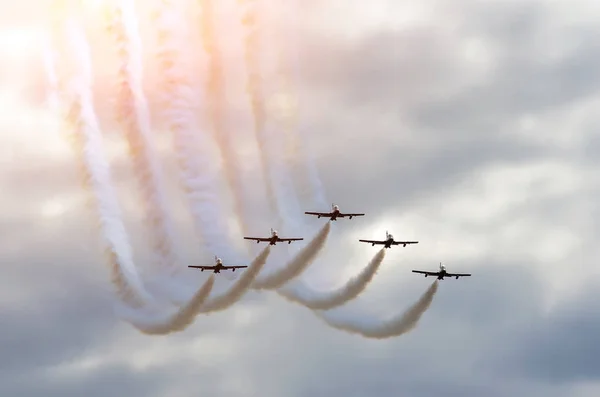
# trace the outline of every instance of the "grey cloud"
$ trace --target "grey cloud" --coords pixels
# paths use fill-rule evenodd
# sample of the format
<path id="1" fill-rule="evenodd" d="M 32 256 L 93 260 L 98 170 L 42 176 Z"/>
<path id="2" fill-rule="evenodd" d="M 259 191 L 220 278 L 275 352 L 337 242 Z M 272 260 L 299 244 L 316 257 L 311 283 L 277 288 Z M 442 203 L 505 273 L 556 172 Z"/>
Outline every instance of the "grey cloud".
<path id="1" fill-rule="evenodd" d="M 115 338 L 128 333 L 123 327 L 115 327 L 110 299 L 96 297 L 94 290 L 74 279 L 58 279 L 69 291 L 58 299 L 40 299 L 41 315 L 31 310 L 22 310 L 14 314 L 5 335 L 18 335 L 1 344 L 3 357 L 18 355 L 17 346 L 30 346 L 24 352 L 32 352 L 1 371 L 10 381 L 2 384 L 5 389 L 38 396 L 42 384 L 47 393 L 70 395 L 97 382 L 104 393 L 128 390 L 134 395 L 160 395 L 160 389 L 190 395 L 211 390 L 217 395 L 238 395 L 226 392 L 224 384 L 234 378 L 242 378 L 266 395 L 324 395 L 330 393 L 354 395 L 369 392 L 373 395 L 388 395 L 390 390 L 401 390 L 419 395 L 430 395 L 444 390 L 454 393 L 477 390 L 500 396 L 504 389 L 490 382 L 473 383 L 477 371 L 466 377 L 474 360 L 488 361 L 499 341 L 509 342 L 515 328 L 527 321 L 536 310 L 538 290 L 531 274 L 522 263 L 507 264 L 481 258 L 485 266 L 466 262 L 454 265 L 473 271 L 475 277 L 459 284 L 449 280 L 442 285 L 436 301 L 417 329 L 405 337 L 376 343 L 328 329 L 308 311 L 283 301 L 271 294 L 263 294 L 262 304 L 240 303 L 236 309 L 240 311 L 258 309 L 259 318 L 244 326 L 235 325 L 233 310 L 218 316 L 200 317 L 188 331 L 170 338 L 174 345 L 192 343 L 192 337 L 212 334 L 221 338 L 214 349 L 227 349 L 232 342 L 235 353 L 228 361 L 217 360 L 209 353 L 193 362 L 185 359 L 178 365 L 161 367 L 161 372 L 139 373 L 123 368 L 116 371 L 100 369 L 88 377 L 67 383 L 54 379 L 39 378 L 40 368 L 86 353 L 87 346 L 95 351 L 110 341 L 104 335 Z M 413 291 L 387 290 L 376 293 L 379 301 L 390 313 L 402 310 L 426 284 L 417 276 L 414 281 L 406 281 Z M 370 308 L 359 301 L 349 305 L 350 311 L 370 313 Z M 31 384 L 23 383 L 16 373 L 39 381 Z M 520 294 L 507 294 L 508 285 Z M 486 379 L 490 375 L 484 370 L 480 375 Z"/>
<path id="2" fill-rule="evenodd" d="M 112 312 L 108 276 L 97 260 L 89 260 L 91 243 L 80 236 L 83 226 L 70 219 L 65 227 L 42 233 L 33 222 L 19 230 L 21 241 L 47 244 L 27 246 L 27 251 L 2 256 L 10 265 L 2 282 L 15 282 L 38 298 L 34 307 L 2 308 L 3 327 L 0 336 L 0 395 L 38 395 L 125 394 L 133 396 L 251 395 L 254 387 L 263 396 L 305 395 L 386 396 L 395 393 L 410 395 L 569 396 L 568 382 L 599 377 L 594 343 L 598 328 L 593 316 L 596 297 L 592 286 L 581 290 L 590 291 L 545 320 L 540 314 L 542 290 L 539 277 L 532 271 L 540 264 L 519 260 L 501 260 L 510 255 L 493 251 L 483 257 L 450 265 L 474 273 L 472 279 L 444 281 L 431 308 L 413 333 L 389 341 L 369 341 L 329 329 L 307 310 L 284 301 L 270 293 L 251 293 L 230 312 L 201 317 L 186 332 L 168 337 L 174 349 L 204 337 L 219 337 L 214 350 L 194 360 L 187 357 L 175 364 L 167 363 L 157 370 L 137 371 L 121 366 L 97 369 L 89 376 L 66 381 L 46 376 L 47 367 L 110 345 L 112 338 L 127 337 L 136 331 L 118 324 Z M 557 157 L 561 148 L 543 149 L 502 135 L 522 112 L 537 113 L 559 108 L 595 93 L 598 48 L 586 41 L 590 31 L 582 31 L 581 45 L 563 60 L 548 64 L 539 62 L 536 40 L 551 29 L 541 6 L 464 4 L 450 16 L 458 22 L 456 34 L 445 38 L 437 27 L 403 32 L 384 32 L 353 43 L 320 37 L 306 49 L 303 82 L 313 104 L 332 101 L 305 121 L 316 146 L 333 141 L 335 145 L 318 148 L 320 167 L 329 197 L 349 209 L 366 212 L 374 218 L 392 209 L 407 210 L 420 200 L 443 202 L 444 190 L 493 164 L 518 164 Z M 390 263 L 383 266 L 407 266 L 387 289 L 375 284 L 362 297 L 339 310 L 378 317 L 404 310 L 430 283 L 409 273 L 409 267 L 430 267 L 431 263 Z M 459 35 L 481 35 L 499 49 L 500 61 L 490 78 L 469 89 L 469 76 L 462 75 L 458 54 L 452 53 Z M 48 182 L 34 169 L 16 172 L 7 182 L 14 201 L 21 196 L 39 197 L 76 188 L 64 176 Z M 505 223 L 525 214 L 533 218 L 566 220 L 557 214 L 575 205 L 576 198 L 566 194 L 561 200 L 528 203 L 506 217 Z M 120 189 L 133 182 L 125 171 L 116 171 Z M 226 387 L 238 381 L 247 383 L 246 393 L 237 393 Z M 143 233 L 132 227 L 136 248 L 143 247 Z M 586 147 L 589 158 L 594 160 L 594 137 Z M 497 224 L 481 224 L 481 233 L 490 233 Z M 58 176 L 65 165 L 58 165 L 47 173 Z M 596 235 L 582 235 L 583 242 L 593 244 Z M 580 160 L 567 156 L 560 159 L 578 166 Z M 597 191 L 584 192 L 591 201 Z M 143 263 L 147 251 L 135 256 Z M 125 351 L 141 348 L 124 344 Z M 456 224 L 458 236 L 465 225 Z M 239 320 L 249 313 L 257 318 Z M 155 338 L 144 338 L 150 347 Z"/>
<path id="3" fill-rule="evenodd" d="M 506 138 L 492 136 L 454 141 L 450 136 L 441 136 L 437 142 L 420 149 L 404 148 L 400 145 L 390 145 L 371 143 L 369 149 L 362 151 L 364 157 L 356 157 L 353 162 L 349 156 L 326 157 L 321 160 L 322 177 L 329 196 L 338 201 L 344 200 L 344 206 L 358 209 L 367 205 L 372 208 L 368 213 L 372 216 L 382 215 L 391 207 L 400 209 L 409 207 L 425 197 L 435 193 L 443 193 L 446 189 L 459 183 L 465 178 L 481 172 L 488 167 L 500 164 L 523 164 L 547 157 L 548 153 L 526 144 L 518 144 Z"/>
<path id="4" fill-rule="evenodd" d="M 84 353 L 89 346 L 98 343 L 98 338 L 111 330 L 114 316 L 110 297 L 94 294 L 95 287 L 81 278 L 69 277 L 69 273 L 57 269 L 51 261 L 40 260 L 37 264 L 28 260 L 14 265 L 27 268 L 26 275 L 36 281 L 27 283 L 36 301 L 19 304 L 13 307 L 5 307 L 1 309 L 3 319 L 6 323 L 0 336 L 0 352 L 3 357 L 10 357 L 10 360 L 3 360 L 0 366 L 0 373 L 11 374 L 48 366 Z M 55 268 L 53 272 L 38 271 L 43 267 Z M 82 264 L 70 262 L 73 268 Z M 46 277 L 43 282 L 39 277 Z"/>
<path id="5" fill-rule="evenodd" d="M 496 370 L 509 375 L 525 374 L 530 377 L 545 382 L 553 384 L 569 383 L 579 381 L 594 381 L 600 378 L 600 349 L 598 345 L 598 335 L 600 331 L 600 322 L 597 316 L 599 308 L 597 303 L 597 294 L 591 288 L 586 293 L 570 300 L 547 316 L 536 315 L 532 318 L 531 327 L 522 333 L 516 340 L 513 346 L 506 351 L 496 365 Z M 512 362 L 510 366 L 505 365 L 507 361 Z"/>
<path id="6" fill-rule="evenodd" d="M 453 37 L 444 37 L 439 28 L 429 26 L 413 30 L 375 34 L 358 42 L 319 37 L 305 47 L 305 61 L 327 54 L 323 62 L 305 62 L 302 82 L 306 101 L 329 95 L 330 107 L 312 115 L 305 125 L 320 157 L 319 161 L 327 191 L 348 200 L 352 208 L 376 194 L 381 214 L 390 205 L 406 206 L 412 200 L 459 182 L 461 178 L 495 164 L 532 161 L 564 155 L 560 148 L 542 148 L 507 134 L 520 116 L 551 111 L 596 94 L 596 72 L 600 58 L 597 46 L 588 40 L 589 31 L 584 30 L 581 42 L 556 61 L 540 61 L 534 47 L 543 35 L 553 29 L 552 20 L 544 14 L 545 8 L 539 4 L 520 7 L 470 4 L 460 18 L 453 14 L 448 18 L 460 20 Z M 459 34 L 485 38 L 499 55 L 499 60 L 489 78 L 472 86 L 465 83 L 463 89 L 453 86 L 455 81 L 468 82 L 468 71 L 462 70 L 454 52 Z M 345 144 L 335 151 L 347 154 L 327 155 L 340 141 Z M 403 191 L 399 199 L 391 191 Z M 567 133 L 563 131 L 548 131 L 546 133 Z M 415 141 L 428 140 L 416 146 Z"/>
<path id="7" fill-rule="evenodd" d="M 165 373 L 163 368 L 151 370 L 135 371 L 124 365 L 114 365 L 107 368 L 103 368 L 86 375 L 61 379 L 43 374 L 33 376 L 29 373 L 4 380 L 0 386 L 0 392 L 4 395 L 17 395 L 25 397 L 42 396 L 55 397 L 96 396 L 100 397 L 109 394 L 119 394 L 135 396 L 161 397 L 168 394 L 164 391 L 169 383 L 169 373 Z"/>
<path id="8" fill-rule="evenodd" d="M 343 103 L 345 111 L 368 108 L 372 118 L 377 118 L 380 113 L 398 114 L 398 120 L 409 120 L 408 128 L 435 137 L 443 131 L 445 135 L 488 138 L 493 134 L 500 134 L 515 118 L 525 114 L 547 111 L 596 94 L 599 81 L 596 71 L 600 65 L 600 49 L 591 38 L 597 36 L 597 29 L 583 28 L 563 32 L 573 36 L 572 47 L 563 48 L 563 43 L 547 42 L 545 38 L 553 32 L 555 20 L 548 12 L 548 6 L 542 3 L 518 5 L 478 4 L 469 3 L 446 16 L 446 23 L 455 22 L 456 28 L 450 33 L 440 27 L 428 26 L 406 30 L 390 31 L 374 34 L 356 42 L 335 38 L 325 39 L 319 36 L 304 47 L 303 59 L 308 60 L 327 55 L 323 62 L 304 62 L 302 84 L 307 86 L 305 93 L 309 99 L 310 92 L 330 92 L 332 101 Z M 460 60 L 464 54 L 458 44 L 463 37 L 473 37 L 483 40 L 497 59 L 490 76 L 483 81 L 469 80 L 470 71 L 464 68 Z M 550 61 L 543 51 L 549 48 L 564 53 Z M 463 82 L 462 86 L 455 87 L 457 81 Z"/>

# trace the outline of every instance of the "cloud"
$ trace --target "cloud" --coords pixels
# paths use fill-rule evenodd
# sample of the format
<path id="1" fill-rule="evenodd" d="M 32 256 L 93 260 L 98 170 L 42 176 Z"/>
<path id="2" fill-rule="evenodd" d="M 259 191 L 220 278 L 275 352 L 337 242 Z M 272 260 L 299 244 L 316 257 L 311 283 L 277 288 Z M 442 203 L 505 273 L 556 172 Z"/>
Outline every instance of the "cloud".
<path id="1" fill-rule="evenodd" d="M 566 301 L 559 305 L 552 313 L 544 315 L 535 314 L 531 320 L 531 326 L 525 332 L 521 332 L 514 344 L 503 352 L 496 365 L 496 370 L 513 377 L 515 373 L 523 374 L 534 379 L 556 385 L 580 382 L 595 382 L 600 376 L 600 363 L 598 359 L 600 352 L 596 343 L 597 335 L 600 330 L 600 324 L 595 314 L 598 310 L 596 294 L 591 289 L 586 293 Z M 509 366 L 504 365 L 508 361 L 515 364 Z"/>
<path id="2" fill-rule="evenodd" d="M 434 1 L 423 3 L 435 11 L 411 10 L 409 4 L 377 0 L 371 13 L 359 2 L 332 14 L 322 5 L 312 4 L 302 25 L 298 86 L 301 128 L 315 150 L 328 196 L 344 209 L 368 213 L 365 218 L 335 223 L 324 254 L 302 280 L 323 290 L 340 286 L 376 253 L 355 239 L 376 237 L 386 230 L 421 241 L 417 246 L 390 250 L 375 279 L 360 298 L 335 310 L 344 315 L 384 319 L 408 308 L 430 283 L 409 270 L 434 269 L 441 260 L 451 270 L 472 272 L 473 278 L 442 281 L 434 303 L 414 331 L 397 339 L 372 342 L 328 328 L 309 311 L 267 292 L 250 292 L 230 310 L 201 317 L 184 333 L 160 338 L 139 335 L 132 327 L 117 320 L 112 310 L 112 293 L 70 155 L 50 148 L 51 137 L 42 122 L 26 124 L 13 106 L 3 114 L 0 148 L 7 164 L 0 172 L 4 186 L 0 213 L 2 277 L 0 281 L 0 357 L 0 394 L 30 396 L 83 394 L 145 396 L 343 395 L 347 396 L 430 395 L 493 396 L 519 395 L 556 397 L 598 395 L 596 289 L 591 281 L 597 278 L 598 201 L 597 74 L 599 63 L 597 13 L 588 2 L 457 2 L 450 7 Z M 115 149 L 115 171 L 120 197 L 127 200 L 127 224 L 135 245 L 136 262 L 143 268 L 149 258 L 129 168 L 122 151 Z M 111 142 L 121 139 L 108 117 L 110 64 L 101 34 L 95 31 L 96 59 L 107 67 L 97 74 L 97 100 Z M 206 257 L 191 229 L 185 201 L 171 197 L 182 240 L 182 261 L 191 262 Z M 144 83 L 156 108 L 154 72 L 150 71 Z M 38 215 L 56 213 L 56 201 L 64 204 L 67 211 L 55 217 Z M 236 113 L 229 120 L 241 130 L 244 117 Z M 14 81 L 13 89 L 32 82 Z M 228 281 L 219 280 L 219 289 L 227 287 Z M 166 149 L 164 163 L 173 162 Z M 323 223 L 306 220 L 317 229 Z M 19 10 L 24 26 L 27 14 Z M 365 23 L 350 23 L 359 16 Z M 403 23 L 391 24 L 397 15 Z"/>

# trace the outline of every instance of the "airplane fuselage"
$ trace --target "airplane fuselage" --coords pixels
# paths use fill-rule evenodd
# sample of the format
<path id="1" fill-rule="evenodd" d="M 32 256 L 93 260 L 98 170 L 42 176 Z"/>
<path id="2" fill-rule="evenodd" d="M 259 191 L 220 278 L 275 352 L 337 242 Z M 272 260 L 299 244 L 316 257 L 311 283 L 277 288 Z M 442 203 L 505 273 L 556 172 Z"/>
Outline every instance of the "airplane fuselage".
<path id="1" fill-rule="evenodd" d="M 337 221 L 337 217 L 341 214 L 340 213 L 339 209 L 336 208 L 332 210 L 330 217 L 330 221 Z M 320 214 L 316 216 L 319 218 L 326 216 L 326 214 Z M 350 218 L 352 218 L 351 216 Z"/>
<path id="2" fill-rule="evenodd" d="M 440 269 L 438 273 L 436 275 L 438 280 L 444 280 L 445 277 L 449 277 L 447 272 L 444 267 L 443 269 Z M 459 276 L 454 277 L 457 279 L 459 279 Z M 426 278 L 429 275 L 425 275 Z"/>

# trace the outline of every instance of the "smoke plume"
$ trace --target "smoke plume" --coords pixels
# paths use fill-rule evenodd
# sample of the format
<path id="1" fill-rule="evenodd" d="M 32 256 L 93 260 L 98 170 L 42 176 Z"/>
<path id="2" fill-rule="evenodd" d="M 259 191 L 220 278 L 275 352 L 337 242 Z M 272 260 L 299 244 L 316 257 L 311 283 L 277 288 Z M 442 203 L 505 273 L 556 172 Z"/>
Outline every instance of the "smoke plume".
<path id="1" fill-rule="evenodd" d="M 250 221 L 247 217 L 250 209 L 245 207 L 244 199 L 247 195 L 241 177 L 242 166 L 237 159 L 233 135 L 226 123 L 227 117 L 226 109 L 227 101 L 224 91 L 224 68 L 216 34 L 215 17 L 213 0 L 198 0 L 201 16 L 201 34 L 205 52 L 208 56 L 208 76 L 206 82 L 207 115 L 213 126 L 213 135 L 219 146 L 223 162 L 225 177 L 233 196 L 235 212 L 238 216 L 242 232 L 246 235 L 250 229 Z"/>
<path id="2" fill-rule="evenodd" d="M 157 160 L 158 156 L 153 146 L 153 140 L 148 107 L 141 82 L 143 74 L 142 67 L 141 40 L 139 36 L 137 18 L 132 0 L 120 0 L 112 11 L 107 29 L 113 36 L 120 64 L 117 79 L 118 94 L 117 101 L 117 119 L 122 126 L 129 148 L 139 186 L 141 190 L 145 209 L 146 231 L 149 235 L 153 251 L 158 257 L 160 270 L 174 271 L 177 265 L 173 243 L 176 240 L 173 235 L 173 223 L 170 217 L 164 195 L 164 186 L 162 170 Z"/>
<path id="3" fill-rule="evenodd" d="M 415 328 L 421 317 L 430 306 L 438 288 L 438 281 L 436 280 L 427 290 L 416 303 L 403 314 L 383 322 L 362 320 L 346 321 L 340 319 L 336 319 L 329 313 L 317 313 L 317 316 L 330 326 L 346 332 L 360 335 L 366 338 L 377 339 L 384 339 L 399 336 L 408 332 Z"/>
<path id="4" fill-rule="evenodd" d="M 385 256 L 385 249 L 381 249 L 363 270 L 355 277 L 349 280 L 345 285 L 334 291 L 328 292 L 317 292 L 313 291 L 307 286 L 298 287 L 293 285 L 287 285 L 275 292 L 292 302 L 298 303 L 310 309 L 317 310 L 328 310 L 340 306 L 357 297 L 365 290 L 379 268 Z"/>
<path id="5" fill-rule="evenodd" d="M 112 280 L 117 289 L 117 293 L 124 302 L 136 307 L 142 306 L 147 302 L 152 302 L 153 298 L 145 290 L 133 261 L 133 254 L 122 219 L 121 212 L 112 183 L 108 164 L 104 155 L 103 140 L 93 106 L 90 50 L 82 28 L 71 18 L 67 23 L 66 30 L 70 52 L 76 55 L 78 73 L 73 77 L 69 85 L 73 91 L 73 98 L 68 107 L 67 121 L 73 128 L 73 141 L 76 152 L 81 161 L 85 185 L 94 196 L 98 212 L 100 225 L 106 244 L 105 250 L 111 272 Z"/>
<path id="6" fill-rule="evenodd" d="M 200 312 L 202 306 L 208 297 L 214 284 L 214 275 L 210 277 L 191 299 L 190 301 L 180 308 L 174 313 L 145 313 L 139 310 L 133 310 L 127 307 L 117 306 L 115 310 L 119 316 L 130 323 L 144 334 L 157 335 L 163 335 L 182 331 L 192 324 L 194 320 Z"/>
<path id="7" fill-rule="evenodd" d="M 219 184 L 217 171 L 209 154 L 211 144 L 208 134 L 200 128 L 197 112 L 200 107 L 197 94 L 189 72 L 186 68 L 186 59 L 182 55 L 181 43 L 186 43 L 187 36 L 178 27 L 178 11 L 166 0 L 155 13 L 158 37 L 157 56 L 163 79 L 164 107 L 168 130 L 172 133 L 174 148 L 180 171 L 180 180 L 189 202 L 196 233 L 201 239 L 209 252 L 221 255 L 231 251 L 229 229 L 223 217 L 225 213 L 219 193 Z M 236 257 L 231 259 L 240 260 Z"/>
<path id="8" fill-rule="evenodd" d="M 314 260 L 323 248 L 325 244 L 331 227 L 329 221 L 311 241 L 311 242 L 302 249 L 287 265 L 268 275 L 261 279 L 256 280 L 252 285 L 252 289 L 275 289 L 279 288 L 289 281 L 301 274 Z"/>

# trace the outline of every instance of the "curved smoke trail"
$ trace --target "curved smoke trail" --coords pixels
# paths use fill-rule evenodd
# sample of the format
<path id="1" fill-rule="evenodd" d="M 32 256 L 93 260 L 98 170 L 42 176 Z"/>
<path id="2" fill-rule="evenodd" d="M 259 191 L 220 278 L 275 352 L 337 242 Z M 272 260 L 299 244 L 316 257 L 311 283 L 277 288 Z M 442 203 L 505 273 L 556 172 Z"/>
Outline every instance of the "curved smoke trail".
<path id="1" fill-rule="evenodd" d="M 202 306 L 208 297 L 214 284 L 214 276 L 211 276 L 188 302 L 174 313 L 170 313 L 150 314 L 132 310 L 128 307 L 118 306 L 116 309 L 117 314 L 143 333 L 153 335 L 163 335 L 182 331 L 192 324 L 195 318 L 200 314 Z"/>
<path id="2" fill-rule="evenodd" d="M 244 42 L 244 59 L 246 64 L 247 76 L 247 85 L 246 90 L 249 96 L 254 122 L 254 131 L 257 142 L 262 141 L 261 137 L 265 128 L 266 122 L 266 111 L 261 90 L 260 60 L 258 59 L 259 37 L 257 18 L 258 18 L 255 1 L 249 0 L 242 8 L 242 18 L 241 22 L 246 31 Z M 271 180 L 269 177 L 269 161 L 267 154 L 264 150 L 259 150 L 262 171 L 265 179 L 269 207 L 276 208 L 278 203 Z M 285 218 L 280 216 L 279 223 L 283 224 Z"/>
<path id="3" fill-rule="evenodd" d="M 53 47 L 50 39 L 50 35 L 43 35 L 42 50 L 43 50 L 42 59 L 46 76 L 47 88 L 47 94 L 46 103 L 52 112 L 57 112 L 59 108 L 59 81 L 55 66 L 57 54 Z"/>
<path id="4" fill-rule="evenodd" d="M 208 135 L 200 129 L 196 114 L 199 107 L 196 93 L 191 79 L 180 69 L 185 60 L 180 55 L 180 44 L 185 41 L 176 36 L 178 22 L 175 8 L 167 1 L 163 1 L 156 13 L 157 20 L 158 42 L 157 56 L 165 83 L 163 91 L 166 96 L 164 104 L 168 130 L 172 132 L 174 146 L 181 175 L 181 183 L 186 193 L 193 216 L 195 231 L 210 252 L 221 256 L 231 251 L 229 245 L 230 239 L 227 225 L 224 221 L 222 201 L 218 194 L 219 183 L 217 177 L 217 172 L 207 153 L 210 148 Z"/>
<path id="5" fill-rule="evenodd" d="M 278 70 L 279 81 L 281 85 L 280 90 L 280 101 L 286 101 L 278 115 L 283 118 L 284 124 L 287 128 L 285 136 L 288 140 L 287 147 L 291 149 L 286 151 L 289 161 L 293 164 L 297 164 L 299 169 L 303 172 L 310 188 L 311 201 L 313 206 L 327 208 L 329 202 L 326 198 L 324 186 L 320 177 L 314 153 L 309 141 L 300 116 L 302 112 L 302 102 L 297 91 L 292 94 L 292 81 L 301 81 L 299 74 L 300 67 L 299 38 L 298 30 L 290 26 L 290 22 L 299 20 L 301 7 L 298 1 L 288 1 L 281 9 L 284 13 L 279 15 L 285 24 L 280 24 L 288 34 L 279 34 L 280 45 L 274 46 L 279 49 L 278 58 L 279 63 Z M 283 56 L 281 48 L 285 48 L 287 57 Z"/>
<path id="6" fill-rule="evenodd" d="M 117 47 L 120 65 L 117 77 L 118 84 L 117 119 L 124 127 L 124 131 L 133 161 L 135 174 L 142 192 L 145 209 L 146 228 L 149 232 L 154 253 L 158 256 L 160 270 L 173 272 L 178 263 L 174 247 L 173 223 L 169 215 L 165 198 L 163 194 L 164 185 L 161 167 L 156 160 L 157 156 L 153 146 L 149 112 L 141 81 L 143 73 L 142 66 L 141 40 L 139 36 L 137 18 L 132 0 L 120 0 L 110 14 L 107 29 L 112 35 Z"/>
<path id="7" fill-rule="evenodd" d="M 84 183 L 95 196 L 100 224 L 106 243 L 105 247 L 111 270 L 112 280 L 117 288 L 117 293 L 123 301 L 134 307 L 140 307 L 154 300 L 144 288 L 134 264 L 132 251 L 122 219 L 121 212 L 112 183 L 108 164 L 103 154 L 103 140 L 93 107 L 91 61 L 89 47 L 81 27 L 70 18 L 66 27 L 69 41 L 70 53 L 75 54 L 77 58 L 78 74 L 72 78 L 69 85 L 74 91 L 75 98 L 70 105 L 67 120 L 73 125 L 74 133 L 73 139 L 77 154 L 81 156 L 85 178 Z"/>
<path id="8" fill-rule="evenodd" d="M 226 116 L 225 108 L 227 103 L 224 93 L 224 80 L 222 59 L 215 32 L 213 5 L 212 0 L 198 0 L 201 10 L 201 35 L 205 51 L 209 58 L 208 65 L 208 76 L 206 84 L 206 90 L 208 115 L 212 123 L 214 136 L 219 146 L 224 162 L 223 166 L 228 184 L 233 196 L 235 213 L 238 214 L 238 219 L 243 233 L 247 235 L 250 229 L 250 221 L 247 216 L 251 210 L 245 206 L 244 200 L 247 195 L 241 177 L 241 166 L 237 159 L 233 136 L 225 124 Z"/>
<path id="9" fill-rule="evenodd" d="M 262 166 L 268 185 L 269 199 L 273 201 L 282 224 L 286 230 L 304 230 L 304 225 L 300 217 L 301 209 L 285 156 L 285 143 L 284 138 L 276 126 L 268 122 L 265 105 L 265 95 L 271 95 L 263 90 L 265 85 L 261 76 L 261 60 L 257 58 L 262 43 L 262 36 L 257 28 L 258 22 L 257 1 L 250 1 L 245 4 L 242 23 L 246 29 L 245 51 L 249 82 L 248 87 L 255 123 L 255 134 L 261 154 Z"/>
<path id="10" fill-rule="evenodd" d="M 438 281 L 436 280 L 413 306 L 401 315 L 393 318 L 384 322 L 371 321 L 369 322 L 362 320 L 360 324 L 356 322 L 361 320 L 350 321 L 346 321 L 339 319 L 335 319 L 331 313 L 317 313 L 318 317 L 332 327 L 346 332 L 360 335 L 367 338 L 378 339 L 382 339 L 400 336 L 414 329 L 421 317 L 430 306 L 437 291 L 438 287 Z"/>
<path id="11" fill-rule="evenodd" d="M 258 274 L 265 264 L 270 253 L 270 246 L 267 246 L 236 282 L 232 288 L 224 294 L 220 296 L 211 299 L 205 303 L 201 310 L 202 313 L 206 313 L 225 310 L 237 302 L 250 287 Z"/>
<path id="12" fill-rule="evenodd" d="M 201 312 L 205 313 L 224 310 L 237 302 L 250 287 L 255 278 L 265 265 L 270 253 L 270 246 L 266 246 L 260 253 L 249 265 L 249 266 L 229 289 L 220 295 L 213 297 L 203 305 Z M 175 305 L 183 305 L 189 300 L 194 291 L 192 288 L 172 280 L 163 280 L 158 287 L 162 290 L 165 289 Z"/>
<path id="13" fill-rule="evenodd" d="M 298 276 L 313 262 L 325 245 L 331 226 L 329 221 L 311 241 L 311 242 L 298 252 L 295 256 L 287 265 L 268 275 L 261 279 L 254 281 L 251 288 L 259 290 L 268 289 L 275 289 L 279 288 L 294 278 Z"/>
<path id="14" fill-rule="evenodd" d="M 306 286 L 299 288 L 289 284 L 282 288 L 277 290 L 277 293 L 292 302 L 298 303 L 310 309 L 323 311 L 332 309 L 342 305 L 359 296 L 366 288 L 369 284 L 385 258 L 385 249 L 381 249 L 363 270 L 355 277 L 349 280 L 345 285 L 334 291 L 330 292 L 318 292 L 312 291 Z"/>

